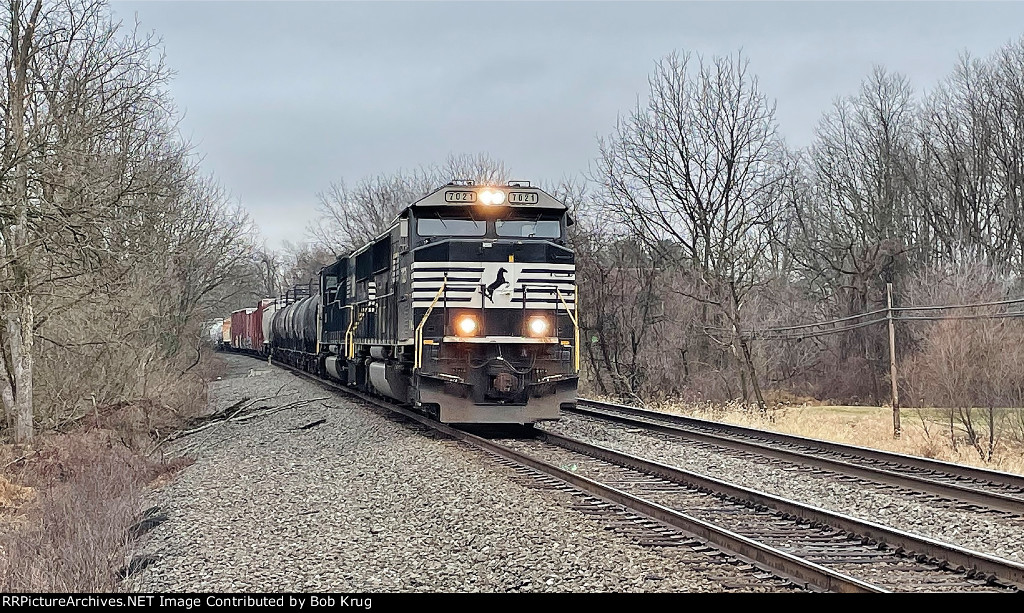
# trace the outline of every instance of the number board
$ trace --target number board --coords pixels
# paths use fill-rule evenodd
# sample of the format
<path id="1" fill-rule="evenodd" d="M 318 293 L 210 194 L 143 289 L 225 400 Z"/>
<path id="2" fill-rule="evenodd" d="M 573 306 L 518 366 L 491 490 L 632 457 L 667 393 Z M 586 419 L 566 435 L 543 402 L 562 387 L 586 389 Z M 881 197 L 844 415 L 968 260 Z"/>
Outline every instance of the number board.
<path id="1" fill-rule="evenodd" d="M 464 190 L 450 190 L 445 192 L 445 202 L 452 203 L 472 203 L 476 201 L 476 194 L 474 191 Z"/>
<path id="2" fill-rule="evenodd" d="M 508 200 L 509 204 L 537 204 L 539 200 L 538 194 L 534 192 L 519 192 L 513 191 L 508 193 Z"/>

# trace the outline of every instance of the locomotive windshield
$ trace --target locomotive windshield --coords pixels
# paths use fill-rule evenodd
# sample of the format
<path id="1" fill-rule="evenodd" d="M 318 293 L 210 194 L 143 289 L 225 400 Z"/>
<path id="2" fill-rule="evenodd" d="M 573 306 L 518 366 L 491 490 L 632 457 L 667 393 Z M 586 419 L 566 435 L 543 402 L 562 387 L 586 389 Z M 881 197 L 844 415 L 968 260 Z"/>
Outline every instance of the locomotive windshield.
<path id="1" fill-rule="evenodd" d="M 562 213 L 548 210 L 525 210 L 508 207 L 478 210 L 468 207 L 448 207 L 424 208 L 418 210 L 416 221 L 416 233 L 422 237 L 447 236 L 558 239 L 562 237 Z"/>
<path id="2" fill-rule="evenodd" d="M 558 220 L 497 220 L 495 224 L 496 232 L 498 236 L 507 237 L 528 237 L 551 238 L 559 238 L 561 234 L 560 224 Z"/>
<path id="3" fill-rule="evenodd" d="M 438 216 L 433 218 L 421 218 L 417 220 L 417 233 L 421 236 L 484 236 L 486 229 L 486 221 L 461 218 L 442 217 Z"/>

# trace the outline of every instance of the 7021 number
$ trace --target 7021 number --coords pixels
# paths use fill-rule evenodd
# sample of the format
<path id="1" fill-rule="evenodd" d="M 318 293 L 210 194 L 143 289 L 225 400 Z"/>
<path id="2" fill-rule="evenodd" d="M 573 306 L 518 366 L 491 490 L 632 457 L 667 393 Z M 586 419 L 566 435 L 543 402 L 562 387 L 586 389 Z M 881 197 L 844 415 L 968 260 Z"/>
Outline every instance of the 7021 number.
<path id="1" fill-rule="evenodd" d="M 510 192 L 508 195 L 508 202 L 511 204 L 538 204 L 538 194 L 529 192 Z"/>
<path id="2" fill-rule="evenodd" d="M 472 191 L 466 191 L 461 190 L 457 191 L 449 191 L 445 192 L 445 202 L 466 203 L 471 203 L 476 201 L 476 193 Z"/>

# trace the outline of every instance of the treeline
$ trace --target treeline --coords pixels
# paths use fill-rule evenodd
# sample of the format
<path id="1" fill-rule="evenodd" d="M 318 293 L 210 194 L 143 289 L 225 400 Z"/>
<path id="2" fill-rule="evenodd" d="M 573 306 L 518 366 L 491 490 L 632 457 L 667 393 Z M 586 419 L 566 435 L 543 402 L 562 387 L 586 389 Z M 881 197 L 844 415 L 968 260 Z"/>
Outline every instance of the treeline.
<path id="1" fill-rule="evenodd" d="M 776 401 L 793 395 L 847 403 L 886 403 L 891 395 L 886 316 L 896 312 L 896 342 L 903 404 L 911 406 L 1021 406 L 1024 382 L 1018 348 L 1024 339 L 1019 321 L 1002 304 L 965 310 L 887 311 L 889 283 L 895 308 L 998 302 L 1024 295 L 1019 279 L 1024 255 L 1024 39 L 982 59 L 963 56 L 946 79 L 925 93 L 918 93 L 906 77 L 879 67 L 865 77 L 858 92 L 842 97 L 819 119 L 813 143 L 802 150 L 789 147 L 777 127 L 774 105 L 741 55 L 709 58 L 677 53 L 657 61 L 645 100 L 624 114 L 598 146 L 594 163 L 586 174 L 546 187 L 574 207 L 573 233 L 582 303 L 584 374 L 587 391 L 628 399 L 738 400 L 763 410 Z M 363 179 L 353 190 L 338 182 L 320 195 L 323 218 L 312 238 L 328 253 L 341 253 L 377 232 L 403 205 L 451 178 L 504 179 L 504 165 L 478 155 L 471 166 L 448 163 L 442 171 L 397 172 Z M 969 318 L 920 317 L 928 314 Z"/>
<path id="2" fill-rule="evenodd" d="M 876 67 L 855 94 L 838 99 L 818 123 L 813 144 L 804 150 L 790 150 L 776 130 L 774 108 L 741 56 L 708 59 L 674 55 L 656 64 L 649 100 L 629 113 L 600 145 L 600 156 L 582 201 L 594 220 L 578 231 L 590 378 L 599 390 L 616 396 L 646 398 L 662 395 L 718 400 L 738 398 L 765 407 L 764 388 L 843 402 L 878 404 L 890 400 L 888 332 L 878 319 L 887 317 L 887 284 L 892 284 L 895 307 L 986 303 L 1024 296 L 1020 281 L 1024 255 L 1024 39 L 984 59 L 963 58 L 944 81 L 920 97 L 905 77 Z M 898 324 L 896 352 L 907 365 L 897 377 L 906 405 L 1021 406 L 1024 376 L 1014 347 L 1022 341 L 1020 320 L 1005 316 L 1007 304 L 969 310 L 970 319 L 921 318 L 905 311 Z M 830 327 L 805 324 L 840 320 Z"/>
<path id="3" fill-rule="evenodd" d="M 904 405 L 1020 407 L 1024 388 L 1021 321 L 1006 300 L 1024 296 L 1024 39 L 981 59 L 964 56 L 943 81 L 922 94 L 902 75 L 878 67 L 820 118 L 812 145 L 801 150 L 788 146 L 776 125 L 775 106 L 741 55 L 708 58 L 678 53 L 656 61 L 645 100 L 626 112 L 597 145 L 589 172 L 545 187 L 574 207 L 573 243 L 578 257 L 585 390 L 626 399 L 738 400 L 763 410 L 787 395 L 877 405 L 891 398 L 886 317 L 895 315 L 898 385 Z M 199 172 L 194 155 L 176 130 L 177 113 L 166 89 L 169 74 L 154 37 L 114 22 L 103 0 L 9 1 L 4 5 L 0 42 L 7 78 L 0 81 L 3 117 L 0 159 L 0 387 L 7 429 L 24 442 L 37 426 L 56 427 L 118 403 L 170 404 L 169 394 L 197 361 L 204 322 L 308 280 L 323 265 L 375 235 L 402 206 L 455 177 L 502 183 L 512 177 L 503 163 L 484 154 L 451 156 L 442 163 L 331 184 L 318 194 L 321 219 L 310 229 L 310 240 L 280 253 L 260 245 L 244 212 L 215 181 Z M 961 310 L 887 311 L 889 284 L 895 308 L 984 304 Z"/>
<path id="4" fill-rule="evenodd" d="M 174 396 L 197 359 L 202 321 L 256 292 L 233 281 L 259 271 L 252 255 L 253 230 L 244 212 L 214 180 L 200 173 L 194 156 L 176 129 L 177 114 L 166 89 L 170 74 L 154 36 L 112 20 L 108 6 L 101 0 L 7 1 L 0 10 L 0 54 L 6 70 L 0 86 L 3 119 L 0 131 L 0 386 L 6 430 L 17 442 L 29 442 L 37 428 L 58 429 L 119 405 L 139 404 L 145 411 L 176 411 L 180 404 L 204 400 Z"/>

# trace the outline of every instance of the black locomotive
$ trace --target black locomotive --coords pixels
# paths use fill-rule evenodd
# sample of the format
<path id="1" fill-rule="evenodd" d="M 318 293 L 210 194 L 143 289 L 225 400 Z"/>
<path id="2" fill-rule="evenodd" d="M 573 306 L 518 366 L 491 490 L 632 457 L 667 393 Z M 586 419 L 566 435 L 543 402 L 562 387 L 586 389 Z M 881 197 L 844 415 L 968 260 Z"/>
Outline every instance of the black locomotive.
<path id="1" fill-rule="evenodd" d="M 269 345 L 272 358 L 411 405 L 446 423 L 527 423 L 558 419 L 562 409 L 575 404 L 579 365 L 579 339 L 574 254 L 567 246 L 567 227 L 571 222 L 566 205 L 525 181 L 490 187 L 456 180 L 404 208 L 386 231 L 368 244 L 320 270 L 319 289 L 304 297 L 291 291 L 273 315 Z"/>

